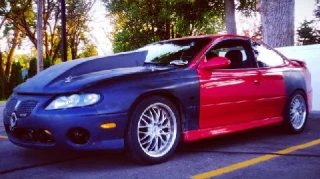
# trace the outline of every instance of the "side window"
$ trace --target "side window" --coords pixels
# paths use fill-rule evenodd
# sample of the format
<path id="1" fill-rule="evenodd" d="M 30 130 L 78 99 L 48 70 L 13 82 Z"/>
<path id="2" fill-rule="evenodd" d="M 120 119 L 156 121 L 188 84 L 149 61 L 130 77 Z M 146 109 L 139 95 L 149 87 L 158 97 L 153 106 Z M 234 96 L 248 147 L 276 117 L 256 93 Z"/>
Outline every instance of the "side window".
<path id="1" fill-rule="evenodd" d="M 209 60 L 217 56 L 224 57 L 228 58 L 231 62 L 231 64 L 229 68 L 227 69 L 233 69 L 250 68 L 250 63 L 248 62 L 246 52 L 244 47 L 239 45 L 235 45 L 231 46 L 230 44 L 226 45 L 222 45 L 222 47 L 213 47 L 206 55 L 206 59 Z"/>
<path id="2" fill-rule="evenodd" d="M 271 67 L 278 66 L 286 64 L 285 63 L 284 59 L 277 53 L 271 49 L 264 45 L 260 43 L 254 41 L 253 43 L 252 41 L 252 45 L 255 57 L 257 62 L 257 66 L 260 67 Z"/>

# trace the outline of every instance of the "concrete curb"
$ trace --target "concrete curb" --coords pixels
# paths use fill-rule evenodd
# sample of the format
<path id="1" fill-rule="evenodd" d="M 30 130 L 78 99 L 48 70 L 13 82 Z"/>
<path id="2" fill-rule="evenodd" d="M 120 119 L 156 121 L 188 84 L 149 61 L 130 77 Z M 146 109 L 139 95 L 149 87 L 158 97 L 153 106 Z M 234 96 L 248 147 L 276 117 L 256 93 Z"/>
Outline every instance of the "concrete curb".
<path id="1" fill-rule="evenodd" d="M 320 119 L 320 111 L 313 111 L 309 114 L 309 118 L 313 119 L 318 118 Z"/>

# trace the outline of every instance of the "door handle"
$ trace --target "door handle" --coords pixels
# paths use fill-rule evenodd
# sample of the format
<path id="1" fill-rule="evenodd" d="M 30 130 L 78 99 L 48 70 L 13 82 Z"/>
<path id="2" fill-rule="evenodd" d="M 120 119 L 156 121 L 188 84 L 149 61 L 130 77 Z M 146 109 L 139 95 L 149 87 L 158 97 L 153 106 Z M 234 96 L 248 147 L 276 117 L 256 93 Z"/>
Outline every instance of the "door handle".
<path id="1" fill-rule="evenodd" d="M 260 80 L 254 80 L 254 84 L 260 84 Z"/>

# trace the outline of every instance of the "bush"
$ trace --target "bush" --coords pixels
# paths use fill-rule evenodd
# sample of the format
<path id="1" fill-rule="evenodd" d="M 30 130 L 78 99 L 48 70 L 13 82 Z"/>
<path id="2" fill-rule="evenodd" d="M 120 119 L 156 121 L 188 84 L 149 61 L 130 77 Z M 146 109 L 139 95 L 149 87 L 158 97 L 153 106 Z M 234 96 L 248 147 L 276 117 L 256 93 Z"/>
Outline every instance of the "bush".
<path id="1" fill-rule="evenodd" d="M 30 78 L 36 75 L 37 73 L 37 60 L 36 58 L 32 58 L 29 63 L 28 76 L 28 78 Z"/>
<path id="2" fill-rule="evenodd" d="M 46 69 L 53 65 L 51 57 L 46 57 L 46 59 L 44 61 L 44 69 Z"/>
<path id="3" fill-rule="evenodd" d="M 20 62 L 13 62 L 12 65 L 11 70 L 11 74 L 9 78 L 9 84 L 10 90 L 9 88 L 9 93 L 12 94 L 14 88 L 23 82 L 22 71 L 22 64 L 21 66 Z"/>

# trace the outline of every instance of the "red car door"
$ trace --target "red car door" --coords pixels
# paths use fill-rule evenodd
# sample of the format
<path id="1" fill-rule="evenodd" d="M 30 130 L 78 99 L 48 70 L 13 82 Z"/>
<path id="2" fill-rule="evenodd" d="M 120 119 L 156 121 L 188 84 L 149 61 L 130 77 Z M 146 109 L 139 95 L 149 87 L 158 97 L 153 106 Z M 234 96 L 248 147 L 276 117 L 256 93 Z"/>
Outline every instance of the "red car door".
<path id="1" fill-rule="evenodd" d="M 260 88 L 259 81 L 261 77 L 261 73 L 256 70 L 215 70 L 209 71 L 199 70 L 200 86 L 200 128 L 210 128 L 232 124 L 236 124 L 254 120 L 256 120 L 259 113 L 259 106 L 257 106 L 258 99 L 260 98 Z"/>
<path id="2" fill-rule="evenodd" d="M 264 98 L 264 100 L 260 102 L 261 110 L 261 114 L 263 118 L 267 118 L 278 117 L 283 115 L 283 110 L 285 106 L 286 102 L 286 94 L 285 83 L 283 73 L 287 68 L 287 65 L 285 60 L 282 56 L 272 49 L 264 44 L 260 42 L 253 41 L 252 45 L 256 61 L 257 61 L 258 68 L 262 75 L 260 86 L 261 86 L 261 91 L 260 91 Z"/>
<path id="3" fill-rule="evenodd" d="M 231 62 L 231 66 L 227 69 L 218 69 L 206 70 L 198 69 L 198 71 L 200 82 L 200 118 L 199 123 L 201 129 L 218 127 L 233 124 L 238 124 L 261 119 L 261 105 L 260 101 L 264 99 L 261 92 L 262 88 L 261 84 L 262 76 L 260 69 L 254 67 L 253 59 L 254 59 L 251 47 L 250 41 L 245 39 L 241 40 L 225 40 L 218 44 L 214 45 L 200 63 L 206 63 L 207 56 L 210 53 L 229 58 Z M 237 60 L 241 55 L 241 62 Z"/>

